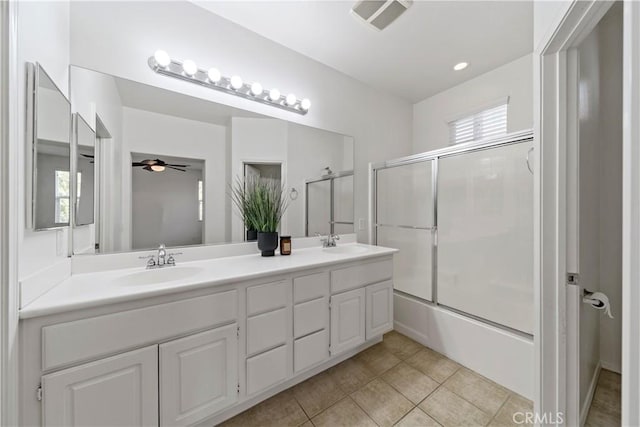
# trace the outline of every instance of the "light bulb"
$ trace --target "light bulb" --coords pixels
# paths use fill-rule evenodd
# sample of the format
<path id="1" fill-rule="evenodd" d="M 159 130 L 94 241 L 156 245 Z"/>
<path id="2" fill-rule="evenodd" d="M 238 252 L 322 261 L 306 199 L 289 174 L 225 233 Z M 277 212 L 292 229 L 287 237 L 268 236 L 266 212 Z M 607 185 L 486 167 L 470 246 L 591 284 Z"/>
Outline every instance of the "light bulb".
<path id="1" fill-rule="evenodd" d="M 197 66 L 195 62 L 191 60 L 185 60 L 182 65 L 184 73 L 189 76 L 191 76 L 195 75 L 198 70 Z"/>
<path id="2" fill-rule="evenodd" d="M 297 99 L 295 95 L 296 94 L 288 94 L 286 97 L 285 101 L 288 106 L 292 106 L 296 103 Z"/>
<path id="3" fill-rule="evenodd" d="M 308 99 L 306 98 L 302 100 L 300 106 L 302 110 L 307 111 L 308 111 L 311 105 L 311 101 Z"/>
<path id="4" fill-rule="evenodd" d="M 465 69 L 468 65 L 468 63 L 466 62 L 461 62 L 457 64 L 452 68 L 456 71 L 459 71 Z"/>
<path id="5" fill-rule="evenodd" d="M 219 70 L 215 68 L 210 68 L 207 74 L 209 81 L 213 83 L 217 83 L 221 78 L 221 74 Z"/>
<path id="6" fill-rule="evenodd" d="M 280 98 L 281 95 L 279 90 L 276 88 L 274 88 L 269 91 L 269 98 L 273 101 L 274 101 L 278 102 Z"/>
<path id="7" fill-rule="evenodd" d="M 258 96 L 262 94 L 263 90 L 263 88 L 261 84 L 257 82 L 254 82 L 251 86 L 251 92 L 254 96 Z"/>
<path id="8" fill-rule="evenodd" d="M 165 170 L 165 166 L 159 165 L 151 165 L 150 168 L 155 172 L 161 172 Z"/>
<path id="9" fill-rule="evenodd" d="M 243 85 L 243 83 L 242 78 L 236 75 L 237 76 L 232 76 L 230 80 L 231 86 L 232 88 L 236 90 L 240 89 Z"/>
<path id="10" fill-rule="evenodd" d="M 154 54 L 154 58 L 157 64 L 161 67 L 166 68 L 171 62 L 171 60 L 169 56 L 165 51 L 161 50 L 157 50 Z"/>

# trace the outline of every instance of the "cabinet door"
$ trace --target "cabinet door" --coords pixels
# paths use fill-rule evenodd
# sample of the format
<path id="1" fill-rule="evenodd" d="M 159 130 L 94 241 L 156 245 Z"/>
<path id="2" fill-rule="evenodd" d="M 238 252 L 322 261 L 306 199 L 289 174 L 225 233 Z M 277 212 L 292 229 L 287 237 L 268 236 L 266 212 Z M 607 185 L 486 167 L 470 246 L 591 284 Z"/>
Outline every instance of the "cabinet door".
<path id="1" fill-rule="evenodd" d="M 158 366 L 157 345 L 145 348 L 42 376 L 43 398 L 43 425 L 48 426 L 128 426 L 158 426 Z"/>
<path id="2" fill-rule="evenodd" d="M 238 370 L 237 362 L 238 354 L 237 324 L 230 325 L 183 338 L 160 345 L 160 425 L 189 425 L 205 418 L 236 402 L 237 398 Z"/>
<path id="3" fill-rule="evenodd" d="M 331 296 L 331 354 L 334 355 L 355 347 L 365 341 L 365 289 L 361 288 Z"/>
<path id="4" fill-rule="evenodd" d="M 366 339 L 368 340 L 372 338 L 383 334 L 393 329 L 393 299 L 392 290 L 393 286 L 391 281 L 384 282 L 372 285 L 366 287 Z"/>

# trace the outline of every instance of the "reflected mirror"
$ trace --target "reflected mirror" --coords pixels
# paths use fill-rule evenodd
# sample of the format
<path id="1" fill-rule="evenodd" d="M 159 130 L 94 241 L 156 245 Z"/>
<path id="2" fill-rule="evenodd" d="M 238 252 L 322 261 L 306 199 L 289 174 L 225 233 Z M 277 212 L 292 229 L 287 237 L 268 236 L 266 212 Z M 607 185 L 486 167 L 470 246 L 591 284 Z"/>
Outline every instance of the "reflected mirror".
<path id="1" fill-rule="evenodd" d="M 100 177 L 97 181 L 96 236 L 85 235 L 84 246 L 88 247 L 87 237 L 100 240 L 99 251 L 104 253 L 155 248 L 162 243 L 168 246 L 204 245 L 246 241 L 247 231 L 230 198 L 231 184 L 252 175 L 279 180 L 291 202 L 281 222 L 279 234 L 297 237 L 330 232 L 353 233 L 353 165 L 354 142 L 352 137 L 269 117 L 83 68 L 71 66 L 71 96 L 74 109 L 91 123 L 92 115 L 100 118 L 100 124 L 108 138 L 98 137 L 94 166 Z M 314 182 L 327 182 L 328 191 L 317 191 L 309 185 Z M 83 159 L 78 149 L 78 164 Z M 84 185 L 85 176 L 78 180 Z"/>
<path id="2" fill-rule="evenodd" d="M 70 146 L 71 120 L 70 103 L 62 92 L 39 64 L 28 64 L 29 89 L 33 96 L 29 98 L 29 111 L 32 115 L 27 137 L 32 139 L 31 163 L 32 167 L 31 180 L 31 204 L 28 216 L 31 221 L 32 229 L 43 230 L 69 226 L 71 214 Z"/>

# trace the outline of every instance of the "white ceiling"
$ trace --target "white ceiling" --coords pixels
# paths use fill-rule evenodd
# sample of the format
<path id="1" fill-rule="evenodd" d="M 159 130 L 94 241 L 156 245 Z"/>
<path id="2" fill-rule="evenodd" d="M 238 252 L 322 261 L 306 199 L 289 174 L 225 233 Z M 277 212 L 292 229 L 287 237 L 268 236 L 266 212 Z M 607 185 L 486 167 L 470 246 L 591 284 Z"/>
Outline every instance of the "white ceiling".
<path id="1" fill-rule="evenodd" d="M 314 59 L 365 83 L 414 102 L 421 100 L 532 52 L 533 22 L 533 1 L 416 1 L 398 20 L 381 32 L 365 26 L 348 12 L 356 1 L 332 1 L 310 0 L 284 1 L 219 1 L 193 0 L 197 5 L 291 49 Z M 461 61 L 469 62 L 469 68 L 458 72 L 452 70 L 453 65 Z"/>

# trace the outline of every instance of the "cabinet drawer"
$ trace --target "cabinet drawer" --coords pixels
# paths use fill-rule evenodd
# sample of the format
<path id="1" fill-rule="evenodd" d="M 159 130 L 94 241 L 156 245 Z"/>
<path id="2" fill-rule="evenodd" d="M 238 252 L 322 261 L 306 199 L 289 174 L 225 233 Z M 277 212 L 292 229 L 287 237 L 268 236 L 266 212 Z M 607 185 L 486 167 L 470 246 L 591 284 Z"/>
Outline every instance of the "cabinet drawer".
<path id="1" fill-rule="evenodd" d="M 247 354 L 252 355 L 269 348 L 285 343 L 288 329 L 287 314 L 287 309 L 283 308 L 272 312 L 266 313 L 249 318 L 247 322 Z"/>
<path id="2" fill-rule="evenodd" d="M 247 314 L 249 316 L 284 307 L 287 305 L 288 287 L 289 289 L 290 282 L 286 281 L 282 281 L 278 282 L 258 285 L 247 288 Z"/>
<path id="3" fill-rule="evenodd" d="M 297 303 L 314 299 L 328 295 L 329 291 L 329 273 L 327 272 L 318 273 L 295 278 L 293 282 L 294 303 Z"/>
<path id="4" fill-rule="evenodd" d="M 372 262 L 353 266 L 337 270 L 331 271 L 331 293 L 333 294 L 378 282 L 391 279 L 393 271 L 393 263 L 391 259 L 387 259 L 382 261 Z"/>
<path id="5" fill-rule="evenodd" d="M 327 330 L 322 330 L 320 331 L 305 337 L 296 340 L 294 344 L 294 366 L 295 372 L 300 372 L 329 358 L 329 343 Z"/>
<path id="6" fill-rule="evenodd" d="M 253 357 L 247 360 L 247 394 L 250 395 L 263 390 L 287 378 L 287 352 L 290 347 L 284 345 L 282 346 Z"/>
<path id="7" fill-rule="evenodd" d="M 160 305 L 116 313 L 44 327 L 42 331 L 43 371 L 110 354 L 149 343 L 155 343 L 169 338 L 235 321 L 238 307 L 236 289 L 216 294 L 183 300 Z"/>
<path id="8" fill-rule="evenodd" d="M 318 299 L 299 304 L 294 307 L 294 337 L 297 338 L 322 329 L 327 327 L 329 311 L 328 302 L 328 298 L 323 297 Z"/>

